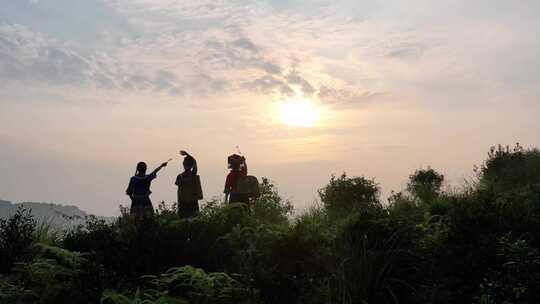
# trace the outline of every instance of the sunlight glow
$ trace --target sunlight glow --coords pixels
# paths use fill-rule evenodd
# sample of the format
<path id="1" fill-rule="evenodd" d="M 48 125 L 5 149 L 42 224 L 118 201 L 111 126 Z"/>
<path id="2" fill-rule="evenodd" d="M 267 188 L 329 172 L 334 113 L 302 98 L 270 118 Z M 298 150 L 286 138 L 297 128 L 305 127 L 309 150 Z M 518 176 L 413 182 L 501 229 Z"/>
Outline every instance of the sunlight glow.
<path id="1" fill-rule="evenodd" d="M 320 118 L 320 111 L 312 101 L 304 99 L 296 99 L 292 100 L 288 100 L 282 103 L 280 107 L 280 111 L 279 115 L 281 123 L 285 124 L 289 126 L 300 127 L 312 127 L 316 126 Z"/>

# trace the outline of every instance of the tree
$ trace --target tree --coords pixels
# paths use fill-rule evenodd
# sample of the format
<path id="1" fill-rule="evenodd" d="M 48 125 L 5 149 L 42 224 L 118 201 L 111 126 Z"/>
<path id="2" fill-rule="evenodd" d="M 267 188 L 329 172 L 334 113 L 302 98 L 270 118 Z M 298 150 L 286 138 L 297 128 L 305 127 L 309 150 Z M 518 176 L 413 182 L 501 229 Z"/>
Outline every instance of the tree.
<path id="1" fill-rule="evenodd" d="M 444 180 L 444 175 L 440 174 L 433 169 L 428 167 L 428 169 L 424 169 L 416 170 L 415 173 L 409 176 L 409 181 L 407 185 L 407 191 L 422 202 L 428 204 L 432 203 L 435 198 L 440 194 L 441 187 Z"/>
<path id="2" fill-rule="evenodd" d="M 480 170 L 480 184 L 483 189 L 488 189 L 496 193 L 500 193 L 509 191 L 522 189 L 526 187 L 534 187 L 540 185 L 540 151 L 536 149 L 524 149 L 518 142 L 512 150 L 509 146 L 503 147 L 500 145 L 497 147 L 492 147 L 488 154 L 488 158 Z"/>
<path id="3" fill-rule="evenodd" d="M 331 213 L 340 215 L 359 210 L 368 211 L 378 211 L 383 210 L 379 200 L 380 191 L 378 186 L 374 180 L 370 180 L 363 177 L 347 177 L 346 173 L 343 173 L 340 177 L 332 176 L 328 184 L 323 188 L 318 191 L 321 200 L 327 210 Z"/>

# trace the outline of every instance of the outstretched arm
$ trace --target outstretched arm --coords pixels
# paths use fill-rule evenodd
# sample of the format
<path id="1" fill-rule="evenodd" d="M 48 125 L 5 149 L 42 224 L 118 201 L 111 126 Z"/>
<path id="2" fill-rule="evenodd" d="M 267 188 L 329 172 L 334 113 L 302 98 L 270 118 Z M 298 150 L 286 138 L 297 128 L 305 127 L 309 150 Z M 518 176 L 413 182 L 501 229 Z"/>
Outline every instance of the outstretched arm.
<path id="1" fill-rule="evenodd" d="M 154 175 L 158 173 L 162 168 L 167 166 L 168 162 L 165 162 L 163 163 L 153 171 L 152 170 L 151 175 Z"/>

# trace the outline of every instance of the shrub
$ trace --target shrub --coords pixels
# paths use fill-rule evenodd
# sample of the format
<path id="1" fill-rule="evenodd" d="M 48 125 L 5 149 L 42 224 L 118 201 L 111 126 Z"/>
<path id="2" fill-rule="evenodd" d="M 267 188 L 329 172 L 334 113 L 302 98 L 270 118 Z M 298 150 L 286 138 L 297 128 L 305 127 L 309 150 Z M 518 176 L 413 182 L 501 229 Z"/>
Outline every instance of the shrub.
<path id="1" fill-rule="evenodd" d="M 14 263 L 17 262 L 23 261 L 29 258 L 29 250 L 34 238 L 34 233 L 36 225 L 36 222 L 32 216 L 30 210 L 19 207 L 13 216 L 7 219 L 0 219 L 0 273 L 5 273 L 10 270 Z"/>
<path id="2" fill-rule="evenodd" d="M 444 175 L 440 174 L 431 168 L 428 167 L 428 169 L 423 169 L 415 171 L 415 173 L 409 176 L 409 181 L 407 185 L 407 191 L 412 194 L 415 198 L 419 199 L 422 203 L 427 204 L 431 204 L 437 197 L 440 193 L 441 187 L 444 180 Z"/>
<path id="3" fill-rule="evenodd" d="M 267 178 L 263 178 L 260 187 L 260 196 L 255 199 L 253 209 L 253 217 L 260 222 L 264 223 L 279 224 L 286 224 L 288 220 L 288 216 L 292 214 L 293 208 L 291 202 L 282 198 L 278 193 L 276 188 Z"/>
<path id="4" fill-rule="evenodd" d="M 532 185 L 536 185 L 540 183 L 540 151 L 537 149 L 526 149 L 517 144 L 512 150 L 508 146 L 504 148 L 500 145 L 497 147 L 492 147 L 488 154 L 488 158 L 480 170 L 480 184 L 483 189 L 500 193 L 524 188 Z"/>
<path id="5" fill-rule="evenodd" d="M 104 294 L 101 300 L 102 304 L 117 303 L 184 303 L 203 304 L 251 303 L 256 295 L 256 291 L 249 290 L 243 286 L 236 280 L 224 273 L 207 273 L 200 269 L 188 266 L 172 268 L 163 274 L 142 276 L 143 284 L 147 286 L 137 290 L 133 298 L 115 292 L 109 291 Z"/>
<path id="6" fill-rule="evenodd" d="M 79 254 L 56 247 L 37 243 L 33 249 L 33 260 L 16 264 L 11 277 L 0 284 L 2 289 L 7 290 L 12 293 L 13 297 L 5 297 L 3 303 L 19 303 L 22 298 L 27 303 L 41 303 L 45 304 L 52 303 L 95 303 L 101 294 L 99 272 L 99 267 L 90 264 Z"/>
<path id="7" fill-rule="evenodd" d="M 516 239 L 509 233 L 499 238 L 497 251 L 498 261 L 489 271 L 480 286 L 480 294 L 476 299 L 478 303 L 537 303 L 540 299 L 540 252 L 537 248 L 533 248 L 523 239 Z"/>
<path id="8" fill-rule="evenodd" d="M 369 180 L 363 177 L 358 177 L 348 178 L 344 172 L 339 178 L 332 176 L 328 184 L 323 188 L 319 190 L 319 195 L 322 203 L 328 211 L 330 215 L 337 217 L 349 214 L 354 211 L 358 211 L 377 214 L 383 210 L 379 200 L 379 190 L 378 186 L 373 180 Z"/>
<path id="9" fill-rule="evenodd" d="M 421 259 L 414 254 L 415 250 L 414 240 L 416 232 L 414 227 L 400 226 L 388 219 L 383 218 L 375 219 L 370 219 L 358 214 L 350 217 L 340 228 L 340 232 L 338 236 L 336 252 L 338 257 L 338 266 L 333 278 L 334 284 L 332 291 L 334 300 L 343 303 L 397 303 L 404 302 L 408 303 L 421 302 L 416 296 L 418 285 L 421 281 Z"/>

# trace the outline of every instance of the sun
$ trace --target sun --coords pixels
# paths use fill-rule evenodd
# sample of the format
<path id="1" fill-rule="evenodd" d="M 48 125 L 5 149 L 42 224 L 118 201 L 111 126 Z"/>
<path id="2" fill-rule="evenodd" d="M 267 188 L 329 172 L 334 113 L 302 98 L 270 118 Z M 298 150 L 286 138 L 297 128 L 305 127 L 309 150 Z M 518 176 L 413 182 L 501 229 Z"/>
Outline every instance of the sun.
<path id="1" fill-rule="evenodd" d="M 305 99 L 291 99 L 283 102 L 280 106 L 279 111 L 280 122 L 289 126 L 298 127 L 315 127 L 320 119 L 320 112 L 316 105 L 312 101 Z"/>

